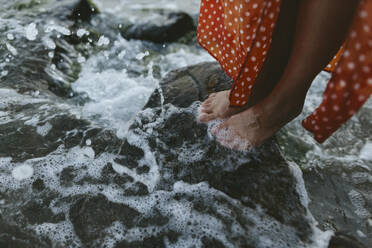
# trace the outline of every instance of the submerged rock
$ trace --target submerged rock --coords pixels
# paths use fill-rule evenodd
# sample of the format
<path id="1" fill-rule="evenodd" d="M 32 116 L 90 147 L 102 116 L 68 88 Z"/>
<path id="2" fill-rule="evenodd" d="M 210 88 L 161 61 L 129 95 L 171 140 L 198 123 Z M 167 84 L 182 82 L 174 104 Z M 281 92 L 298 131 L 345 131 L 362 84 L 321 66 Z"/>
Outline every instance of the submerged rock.
<path id="1" fill-rule="evenodd" d="M 71 208 L 69 213 L 71 222 L 72 222 L 76 233 L 83 242 L 88 244 L 100 237 L 103 230 L 111 225 L 114 221 L 118 221 L 128 227 L 132 227 L 139 214 L 136 210 L 132 209 L 125 205 L 112 202 L 102 195 L 96 196 L 84 196 L 75 203 Z"/>
<path id="2" fill-rule="evenodd" d="M 144 40 L 159 43 L 173 42 L 176 41 L 188 33 L 194 30 L 195 26 L 192 17 L 187 14 L 183 12 L 178 12 L 176 13 L 169 13 L 168 15 L 160 17 L 149 22 L 140 24 L 135 24 L 127 29 L 123 30 L 122 34 L 124 38 L 129 39 L 133 39 Z"/>

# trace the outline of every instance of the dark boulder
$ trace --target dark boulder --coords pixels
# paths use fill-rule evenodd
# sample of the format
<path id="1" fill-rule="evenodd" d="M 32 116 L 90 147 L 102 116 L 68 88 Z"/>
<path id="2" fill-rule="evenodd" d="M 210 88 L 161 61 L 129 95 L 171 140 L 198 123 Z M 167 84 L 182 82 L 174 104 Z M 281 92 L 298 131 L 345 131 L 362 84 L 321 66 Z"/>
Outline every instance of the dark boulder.
<path id="1" fill-rule="evenodd" d="M 196 101 L 202 101 L 211 93 L 228 89 L 232 86 L 232 81 L 221 69 L 218 63 L 212 62 L 206 62 L 194 66 L 182 68 L 171 72 L 160 82 L 162 93 L 158 89 L 153 93 L 145 107 L 146 108 L 150 108 L 159 107 L 161 104 L 161 99 L 160 94 L 162 94 L 164 98 L 164 104 L 170 103 L 178 107 L 187 107 Z"/>
<path id="2" fill-rule="evenodd" d="M 28 222 L 28 223 L 32 224 L 53 223 L 57 223 L 65 220 L 65 218 L 64 214 L 54 214 L 51 209 L 47 206 L 40 200 L 33 200 L 35 199 L 31 200 L 23 206 L 22 211 L 23 215 L 27 218 Z"/>
<path id="3" fill-rule="evenodd" d="M 52 246 L 50 240 L 41 239 L 33 232 L 29 230 L 22 230 L 19 226 L 10 225 L 0 220 L 0 247 L 3 248 L 46 248 Z"/>
<path id="4" fill-rule="evenodd" d="M 70 219 L 74 227 L 75 232 L 78 236 L 85 244 L 89 244 L 99 238 L 103 230 L 111 225 L 115 221 L 120 221 L 125 227 L 133 227 L 135 221 L 139 215 L 137 211 L 125 205 L 112 202 L 102 195 L 96 196 L 84 196 L 75 202 L 70 209 L 69 216 L 70 214 Z"/>
<path id="5" fill-rule="evenodd" d="M 191 31 L 193 31 L 195 28 L 193 19 L 188 14 L 181 12 L 175 13 L 169 13 L 168 15 L 162 16 L 149 22 L 140 24 L 136 24 L 128 28 L 122 32 L 123 37 L 127 39 L 133 39 L 144 40 L 159 43 L 173 42 L 176 41 Z"/>
<path id="6" fill-rule="evenodd" d="M 255 208 L 257 204 L 263 207 L 267 213 L 281 223 L 294 227 L 297 231 L 297 235 L 301 240 L 308 241 L 312 231 L 306 216 L 307 211 L 301 202 L 296 187 L 297 182 L 292 173 L 289 165 L 282 156 L 278 145 L 275 139 L 271 139 L 259 148 L 246 153 L 237 152 L 222 147 L 207 135 L 207 126 L 197 122 L 195 101 L 202 101 L 212 92 L 228 89 L 231 87 L 231 79 L 225 74 L 217 63 L 203 63 L 193 66 L 179 69 L 168 74 L 160 84 L 160 88 L 151 97 L 146 106 L 151 108 L 155 112 L 160 109 L 164 118 L 160 121 L 157 114 L 154 120 L 148 119 L 148 115 L 144 115 L 145 122 L 141 122 L 143 116 L 138 116 L 137 121 L 131 127 L 132 132 L 150 133 L 147 137 L 151 150 L 155 153 L 161 175 L 173 175 L 169 177 L 163 177 L 158 185 L 158 190 L 167 190 L 171 189 L 175 181 L 182 181 L 193 185 L 202 182 L 207 182 L 212 187 L 226 194 L 235 199 L 239 199 L 246 207 Z M 206 202 L 197 210 L 204 211 L 210 207 Z M 161 104 L 160 91 L 163 95 L 164 105 Z M 147 130 L 147 126 L 151 126 L 151 132 Z M 227 169 L 227 164 L 234 168 Z M 243 245 L 250 245 L 246 241 Z M 156 125 L 147 125 L 152 122 Z M 199 201 L 195 206 L 201 205 Z"/>
<path id="7" fill-rule="evenodd" d="M 367 248 L 352 236 L 348 234 L 340 232 L 337 232 L 331 239 L 331 240 L 329 244 L 329 248 Z"/>

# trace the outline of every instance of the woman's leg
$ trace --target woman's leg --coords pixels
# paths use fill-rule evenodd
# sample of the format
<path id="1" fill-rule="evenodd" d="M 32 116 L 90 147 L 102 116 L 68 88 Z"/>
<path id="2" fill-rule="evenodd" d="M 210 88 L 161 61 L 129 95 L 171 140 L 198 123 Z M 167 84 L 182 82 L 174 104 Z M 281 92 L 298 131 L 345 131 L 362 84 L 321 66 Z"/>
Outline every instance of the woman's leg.
<path id="1" fill-rule="evenodd" d="M 264 64 L 255 82 L 248 102 L 244 108 L 229 108 L 229 91 L 224 91 L 212 94 L 203 104 L 199 116 L 199 120 L 203 122 L 207 122 L 217 118 L 227 118 L 248 108 L 256 104 L 269 95 L 273 88 L 278 82 L 282 76 L 288 62 L 293 41 L 299 4 L 299 0 L 284 0 L 281 9 L 272 38 L 273 38 L 269 51 Z"/>
<path id="2" fill-rule="evenodd" d="M 357 8 L 359 1 L 355 0 L 342 1 L 342 3 L 338 0 L 301 0 L 296 26 L 295 36 L 290 58 L 285 70 L 281 78 L 272 91 L 270 95 L 253 107 L 233 116 L 213 130 L 215 135 L 219 138 L 220 142 L 227 146 L 231 146 L 234 137 L 240 137 L 249 141 L 251 145 L 256 146 L 261 144 L 287 123 L 299 115 L 302 109 L 307 92 L 315 76 L 323 69 L 336 53 L 344 41 L 348 30 Z M 220 131 L 225 128 L 227 128 L 236 135 L 227 136 L 219 136 Z M 235 148 L 242 149 L 239 145 L 235 145 Z M 257 124 L 252 126 L 252 122 Z"/>

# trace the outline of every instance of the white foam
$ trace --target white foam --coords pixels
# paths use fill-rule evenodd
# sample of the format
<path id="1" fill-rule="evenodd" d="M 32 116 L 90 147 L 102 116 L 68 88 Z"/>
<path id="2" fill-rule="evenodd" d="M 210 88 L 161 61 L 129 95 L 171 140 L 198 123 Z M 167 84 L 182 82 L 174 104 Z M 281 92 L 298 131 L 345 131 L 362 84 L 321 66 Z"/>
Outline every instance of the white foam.
<path id="1" fill-rule="evenodd" d="M 56 45 L 54 41 L 50 38 L 45 36 L 45 37 L 42 38 L 43 42 L 47 48 L 52 49 L 54 50 L 56 47 Z"/>
<path id="2" fill-rule="evenodd" d="M 366 160 L 372 161 L 372 142 L 367 142 L 369 143 L 366 143 L 363 147 L 360 152 L 360 158 Z"/>
<path id="3" fill-rule="evenodd" d="M 86 141 L 86 145 L 89 146 L 91 146 L 92 142 L 90 139 L 87 139 Z"/>
<path id="4" fill-rule="evenodd" d="M 125 71 L 108 70 L 98 73 L 90 70 L 89 66 L 92 65 L 88 62 L 84 66 L 83 71 L 79 79 L 74 83 L 73 88 L 77 91 L 82 92 L 86 92 L 93 101 L 86 104 L 83 108 L 83 114 L 85 117 L 101 115 L 102 117 L 102 121 L 117 129 L 117 135 L 120 137 L 124 137 L 130 124 L 129 122 L 142 107 L 143 107 L 152 91 L 152 89 L 140 84 L 141 81 L 145 82 L 151 82 L 150 79 L 140 77 L 139 79 L 132 79 L 128 77 Z"/>
<path id="5" fill-rule="evenodd" d="M 3 70 L 2 72 L 1 70 L 1 76 L 3 77 L 8 75 L 8 71 L 7 70 Z"/>
<path id="6" fill-rule="evenodd" d="M 357 231 L 358 236 L 362 238 L 366 238 L 367 237 L 362 231 L 358 230 Z"/>
<path id="7" fill-rule="evenodd" d="M 52 240 L 54 245 L 58 247 L 59 246 L 63 247 L 64 246 L 69 243 L 70 248 L 71 247 L 83 247 L 83 245 L 80 241 L 75 233 L 72 225 L 70 221 L 63 221 L 65 222 L 55 223 L 57 224 L 51 223 L 45 223 L 38 225 L 36 225 L 33 227 L 37 234 L 42 236 L 47 237 Z"/>
<path id="8" fill-rule="evenodd" d="M 363 219 L 367 219 L 371 217 L 372 216 L 370 212 L 366 209 L 366 203 L 364 198 L 362 194 L 359 192 L 353 189 L 348 194 L 348 196 L 351 202 L 354 206 L 355 207 L 354 212 L 357 215 L 361 218 Z"/>
<path id="9" fill-rule="evenodd" d="M 36 128 L 38 134 L 42 135 L 40 136 L 45 136 L 49 133 L 52 128 L 52 125 L 48 122 L 46 123 L 42 126 L 37 126 L 37 130 Z"/>
<path id="10" fill-rule="evenodd" d="M 84 63 L 86 60 L 84 56 L 83 56 L 79 53 L 77 60 L 79 63 Z"/>
<path id="11" fill-rule="evenodd" d="M 145 51 L 145 52 L 137 54 L 136 57 L 137 60 L 141 60 L 147 56 L 151 55 L 150 54 L 149 51 Z"/>
<path id="12" fill-rule="evenodd" d="M 88 31 L 84 29 L 78 29 L 76 33 L 78 37 L 83 37 L 85 35 L 89 35 L 89 31 Z"/>
<path id="13" fill-rule="evenodd" d="M 118 58 L 121 59 L 123 59 L 126 54 L 126 51 L 124 50 L 122 51 L 118 54 Z"/>
<path id="14" fill-rule="evenodd" d="M 29 165 L 20 165 L 16 167 L 12 170 L 12 175 L 15 179 L 20 181 L 32 177 L 34 173 L 34 169 Z"/>
<path id="15" fill-rule="evenodd" d="M 17 56 L 18 54 L 17 50 L 13 46 L 8 43 L 6 43 L 6 46 L 8 50 L 13 56 Z"/>
<path id="16" fill-rule="evenodd" d="M 7 35 L 7 39 L 10 40 L 14 40 L 15 39 L 13 34 L 8 33 Z"/>
<path id="17" fill-rule="evenodd" d="M 54 21 L 50 21 L 45 27 L 45 32 L 48 33 L 53 32 L 51 31 L 56 31 L 60 34 L 66 35 L 67 36 L 71 35 L 71 31 L 66 27 L 57 24 L 56 25 Z"/>
<path id="18" fill-rule="evenodd" d="M 208 122 L 208 136 L 212 139 L 217 139 L 219 143 L 229 149 L 237 150 L 242 151 L 248 151 L 253 149 L 252 145 L 251 145 L 249 140 L 241 138 L 238 134 L 236 134 L 234 130 L 230 128 L 225 128 L 219 129 L 219 125 L 221 125 L 225 120 L 224 120 L 219 119 Z"/>
<path id="19" fill-rule="evenodd" d="M 27 26 L 26 25 L 25 31 L 25 35 L 27 39 L 31 41 L 36 40 L 38 33 L 37 27 L 35 23 L 32 23 Z"/>
<path id="20" fill-rule="evenodd" d="M 106 46 L 110 44 L 110 42 L 109 38 L 108 38 L 103 35 L 101 36 L 100 37 L 97 43 L 98 46 Z"/>

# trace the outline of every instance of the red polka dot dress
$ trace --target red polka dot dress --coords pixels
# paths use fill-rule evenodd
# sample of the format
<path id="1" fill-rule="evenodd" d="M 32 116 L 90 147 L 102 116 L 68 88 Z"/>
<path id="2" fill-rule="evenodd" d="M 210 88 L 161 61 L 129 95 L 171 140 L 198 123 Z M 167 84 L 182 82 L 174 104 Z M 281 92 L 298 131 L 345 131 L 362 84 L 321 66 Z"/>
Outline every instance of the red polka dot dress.
<path id="1" fill-rule="evenodd" d="M 281 0 L 202 0 L 199 18 L 198 33 L 198 42 L 204 48 L 218 61 L 223 69 L 234 81 L 230 95 L 230 106 L 242 107 L 246 104 L 252 88 L 265 60 L 272 40 L 272 36 L 280 10 Z M 362 0 L 346 42 L 335 58 L 324 70 L 332 71 L 332 76 L 325 92 L 323 101 L 313 114 L 303 121 L 303 126 L 309 131 L 313 133 L 316 140 L 322 143 L 354 114 L 368 99 L 372 92 L 372 53 L 372 0 Z"/>

